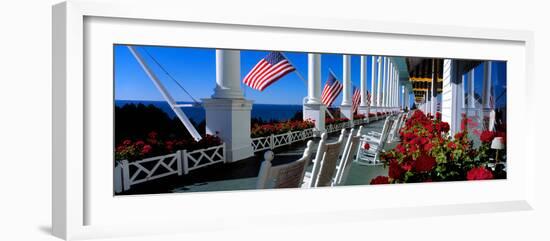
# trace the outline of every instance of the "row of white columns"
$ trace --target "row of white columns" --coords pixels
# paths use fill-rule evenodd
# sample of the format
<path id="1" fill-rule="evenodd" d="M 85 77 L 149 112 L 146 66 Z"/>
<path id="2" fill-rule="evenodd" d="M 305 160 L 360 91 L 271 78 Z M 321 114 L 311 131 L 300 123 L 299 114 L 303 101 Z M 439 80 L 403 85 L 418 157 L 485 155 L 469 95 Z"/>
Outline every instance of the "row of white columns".
<path id="1" fill-rule="evenodd" d="M 375 56 L 371 56 L 372 63 L 371 67 L 373 70 L 371 74 L 371 104 L 369 109 L 367 95 L 368 88 L 367 83 L 367 56 L 360 56 L 360 86 L 361 100 L 358 112 L 367 114 L 374 111 L 386 111 L 395 110 L 403 106 L 399 100 L 400 91 L 399 74 L 396 63 L 390 57 Z M 321 104 L 320 98 L 321 92 L 321 60 L 320 55 L 312 53 L 308 55 L 308 95 L 305 104 L 310 106 L 304 107 L 304 113 L 307 111 L 320 111 L 320 107 L 316 105 Z M 343 90 L 343 96 L 340 108 L 342 115 L 350 119 L 353 119 L 352 106 L 352 97 L 351 64 L 351 55 L 343 55 L 343 74 L 342 78 Z M 316 122 L 323 122 L 316 113 L 311 115 L 307 114 L 307 118 L 316 120 Z"/>
<path id="2" fill-rule="evenodd" d="M 399 72 L 396 64 L 390 57 L 375 56 L 371 56 L 372 60 L 372 69 L 373 69 L 371 77 L 371 108 L 373 112 L 378 111 L 389 111 L 404 107 L 402 102 L 401 104 L 399 100 L 400 93 Z"/>
<path id="3" fill-rule="evenodd" d="M 206 133 L 219 135 L 227 145 L 229 161 L 235 161 L 253 155 L 250 143 L 250 118 L 252 102 L 244 98 L 240 85 L 240 51 L 234 50 L 216 50 L 216 85 L 214 93 L 210 99 L 203 99 L 203 103 L 206 113 Z M 398 102 L 400 86 L 397 66 L 390 57 L 371 56 L 372 61 L 371 86 L 371 105 L 369 109 L 367 98 L 367 56 L 361 56 L 360 87 L 362 100 L 359 109 L 360 113 L 368 114 L 370 112 L 397 110 L 399 106 L 404 106 Z M 303 115 L 304 119 L 311 119 L 315 121 L 316 128 L 320 131 L 325 131 L 325 115 L 326 107 L 321 102 L 321 55 L 310 53 L 308 57 L 308 86 L 307 97 L 303 104 L 304 108 Z M 343 116 L 353 120 L 352 105 L 351 61 L 351 55 L 343 55 L 343 97 L 340 109 Z"/>

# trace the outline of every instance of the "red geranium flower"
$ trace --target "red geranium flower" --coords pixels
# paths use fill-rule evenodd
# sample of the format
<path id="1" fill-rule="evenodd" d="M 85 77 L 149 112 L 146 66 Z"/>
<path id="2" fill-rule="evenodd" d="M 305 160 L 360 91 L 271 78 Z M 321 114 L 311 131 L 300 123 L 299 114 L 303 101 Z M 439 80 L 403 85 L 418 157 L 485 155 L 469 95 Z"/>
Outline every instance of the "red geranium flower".
<path id="1" fill-rule="evenodd" d="M 131 145 L 132 141 L 128 139 L 127 139 L 123 141 L 123 145 Z"/>
<path id="2" fill-rule="evenodd" d="M 417 145 L 413 145 L 415 144 L 411 145 L 409 149 L 411 153 L 412 152 L 416 152 L 418 149 Z"/>
<path id="3" fill-rule="evenodd" d="M 158 133 L 154 131 L 152 131 L 148 133 L 148 137 L 151 139 L 156 139 L 158 135 Z"/>
<path id="4" fill-rule="evenodd" d="M 377 176 L 376 178 L 372 179 L 370 183 L 371 185 L 384 184 L 389 184 L 389 178 L 386 176 Z"/>
<path id="5" fill-rule="evenodd" d="M 447 145 L 448 148 L 452 149 L 456 149 L 457 146 L 456 145 L 454 142 L 449 142 Z"/>
<path id="6" fill-rule="evenodd" d="M 416 160 L 413 165 L 414 169 L 419 172 L 426 172 L 431 171 L 436 164 L 436 162 L 435 158 L 426 154 L 421 154 Z"/>
<path id="7" fill-rule="evenodd" d="M 488 143 L 492 141 L 494 138 L 495 137 L 494 132 L 490 131 L 483 131 L 480 135 L 480 141 L 484 143 Z"/>
<path id="8" fill-rule="evenodd" d="M 141 149 L 141 154 L 144 155 L 150 153 L 152 151 L 152 147 L 149 145 L 144 145 L 142 151 Z"/>
<path id="9" fill-rule="evenodd" d="M 476 167 L 467 172 L 467 180 L 482 180 L 493 179 L 493 175 L 491 171 L 483 167 Z"/>
<path id="10" fill-rule="evenodd" d="M 426 152 L 430 152 L 432 150 L 433 146 L 433 145 L 432 143 L 428 143 L 424 145 L 423 150 Z"/>
<path id="11" fill-rule="evenodd" d="M 400 179 L 405 172 L 396 160 L 391 160 L 389 166 L 389 171 L 388 173 L 390 178 L 395 179 Z"/>
<path id="12" fill-rule="evenodd" d="M 365 150 L 369 150 L 370 148 L 370 144 L 369 143 L 365 143 L 363 147 Z"/>
<path id="13" fill-rule="evenodd" d="M 401 143 L 399 144 L 395 147 L 395 150 L 399 153 L 404 154 L 406 153 L 406 149 Z"/>
<path id="14" fill-rule="evenodd" d="M 436 118 L 437 120 L 441 120 L 442 116 L 441 112 L 436 112 Z"/>

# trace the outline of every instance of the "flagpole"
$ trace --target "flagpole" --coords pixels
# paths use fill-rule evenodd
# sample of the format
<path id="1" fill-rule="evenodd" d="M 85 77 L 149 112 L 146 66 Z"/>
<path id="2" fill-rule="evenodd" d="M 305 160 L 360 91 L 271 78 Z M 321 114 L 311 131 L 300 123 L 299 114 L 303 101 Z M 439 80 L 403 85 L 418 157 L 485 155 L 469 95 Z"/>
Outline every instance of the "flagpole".
<path id="1" fill-rule="evenodd" d="M 308 86 L 307 81 L 305 79 L 300 73 L 296 67 L 295 68 L 295 72 L 297 76 L 301 79 L 306 86 L 307 88 Z M 291 65 L 295 66 L 289 58 L 282 52 L 280 52 L 283 57 L 285 57 Z M 327 105 L 326 113 L 333 119 L 334 119 L 334 117 L 331 113 Z M 330 67 L 329 70 L 330 72 Z"/>
<path id="2" fill-rule="evenodd" d="M 337 75 L 333 72 L 331 68 L 329 67 L 328 69 L 331 74 L 336 77 Z"/>
<path id="3" fill-rule="evenodd" d="M 303 82 L 306 86 L 306 87 L 308 86 L 307 82 L 303 76 L 302 76 L 294 63 L 282 52 L 280 52 L 283 57 L 285 57 L 292 66 L 295 66 L 295 71 L 294 71 L 296 74 Z"/>

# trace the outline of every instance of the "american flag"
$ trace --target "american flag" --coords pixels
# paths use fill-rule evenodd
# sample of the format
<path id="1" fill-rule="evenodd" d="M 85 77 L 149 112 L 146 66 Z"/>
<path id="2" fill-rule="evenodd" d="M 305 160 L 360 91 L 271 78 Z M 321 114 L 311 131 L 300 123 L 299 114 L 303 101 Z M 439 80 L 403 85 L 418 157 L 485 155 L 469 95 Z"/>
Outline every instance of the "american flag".
<path id="1" fill-rule="evenodd" d="M 339 95 L 343 88 L 343 85 L 339 83 L 339 82 L 333 74 L 329 72 L 329 75 L 322 92 L 321 98 L 321 102 L 328 107 L 329 106 L 331 106 L 334 101 L 338 95 Z"/>
<path id="2" fill-rule="evenodd" d="M 355 87 L 353 89 L 352 107 L 352 113 L 356 113 L 358 109 L 359 105 L 361 101 L 361 97 L 360 90 Z"/>
<path id="3" fill-rule="evenodd" d="M 270 52 L 266 57 L 259 61 L 251 71 L 247 74 L 243 80 L 243 83 L 252 88 L 257 90 L 262 91 L 269 86 L 287 74 L 295 70 L 294 66 L 279 52 Z"/>

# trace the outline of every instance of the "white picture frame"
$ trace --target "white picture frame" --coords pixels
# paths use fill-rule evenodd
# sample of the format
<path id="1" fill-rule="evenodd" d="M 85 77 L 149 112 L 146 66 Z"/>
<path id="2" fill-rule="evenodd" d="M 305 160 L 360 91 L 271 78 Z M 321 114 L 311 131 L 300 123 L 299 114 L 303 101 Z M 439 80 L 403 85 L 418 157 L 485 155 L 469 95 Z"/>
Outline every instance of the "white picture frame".
<path id="1" fill-rule="evenodd" d="M 473 213 L 532 209 L 534 197 L 534 138 L 521 133 L 516 127 L 528 117 L 519 113 L 530 97 L 526 95 L 529 85 L 533 80 L 533 36 L 531 32 L 389 22 L 369 22 L 344 19 L 303 18 L 278 14 L 251 16 L 209 14 L 203 9 L 194 9 L 176 1 L 135 2 L 72 0 L 53 6 L 53 162 L 52 225 L 54 235 L 66 239 L 77 239 L 148 234 L 208 231 L 217 231 L 240 224 L 254 225 L 284 220 L 288 226 L 301 222 L 324 223 L 397 216 L 416 217 L 462 213 Z M 95 144 L 102 139 L 87 139 L 91 132 L 90 123 L 99 123 L 90 112 L 101 111 L 101 101 L 91 104 L 89 97 L 97 101 L 98 90 L 112 83 L 112 79 L 100 84 L 86 82 L 86 78 L 92 78 L 86 70 L 103 59 L 88 59 L 89 46 L 87 36 L 100 43 L 124 41 L 128 44 L 141 44 L 204 47 L 265 49 L 270 48 L 285 50 L 366 54 L 489 59 L 506 60 L 510 62 L 508 75 L 509 141 L 508 159 L 510 172 L 507 180 L 495 181 L 344 187 L 332 189 L 251 191 L 186 194 L 170 194 L 124 197 L 112 197 L 112 190 L 103 190 L 112 180 L 96 183 L 95 175 L 112 175 L 112 169 L 105 169 L 110 165 L 91 163 L 90 158 L 107 153 Z M 214 40 L 200 44 L 182 43 L 168 37 L 195 33 L 198 41 L 212 35 L 217 31 L 240 33 L 236 36 L 232 36 L 223 42 Z M 263 37 L 285 35 L 297 38 L 295 45 L 288 40 L 270 44 L 238 41 L 245 36 Z M 157 211 L 131 212 L 140 206 L 157 206 L 167 211 L 182 205 L 197 205 L 195 209 L 187 212 L 177 211 L 168 214 Z M 405 52 L 401 49 L 388 47 L 392 43 L 407 44 L 424 43 Z M 329 38 L 306 46 L 305 41 L 313 37 Z M 349 205 L 326 207 L 327 202 L 340 202 L 346 200 Z M 439 199 L 424 200 L 420 197 L 432 197 L 441 192 L 449 194 Z M 472 46 L 483 47 L 484 51 L 458 51 Z M 312 205 L 301 205 L 299 210 L 291 196 Z M 366 47 L 359 47 L 358 43 L 366 39 L 373 41 Z M 456 46 L 457 50 L 443 53 L 438 47 L 448 50 L 448 46 Z M 127 33 L 108 35 L 121 28 L 127 29 Z M 328 39 L 350 42 L 343 47 Z M 93 56 L 107 57 L 101 50 Z M 135 222 L 136 214 L 141 217 L 140 222 Z M 184 32 L 168 31 L 184 28 Z M 480 193 L 476 196 L 467 196 L 468 193 Z M 104 102 L 112 103 L 110 95 Z M 105 70 L 93 75 L 110 73 Z M 145 36 L 141 31 L 152 31 Z M 150 11 L 151 5 L 155 5 L 155 11 Z M 410 195 L 404 201 L 401 195 Z M 336 219 L 320 217 L 341 217 Z M 200 36 L 201 32 L 210 32 Z"/>

